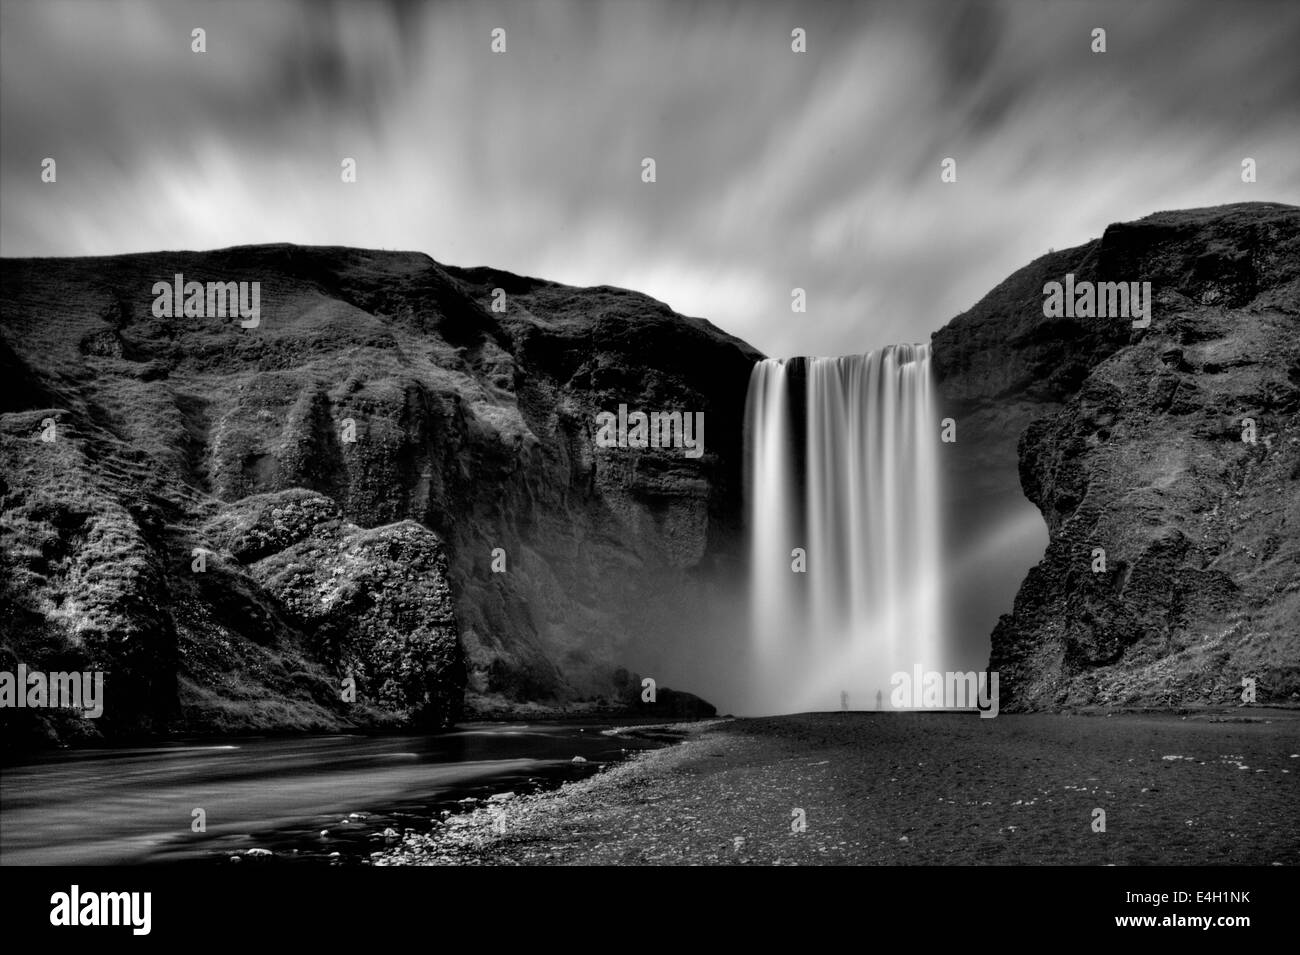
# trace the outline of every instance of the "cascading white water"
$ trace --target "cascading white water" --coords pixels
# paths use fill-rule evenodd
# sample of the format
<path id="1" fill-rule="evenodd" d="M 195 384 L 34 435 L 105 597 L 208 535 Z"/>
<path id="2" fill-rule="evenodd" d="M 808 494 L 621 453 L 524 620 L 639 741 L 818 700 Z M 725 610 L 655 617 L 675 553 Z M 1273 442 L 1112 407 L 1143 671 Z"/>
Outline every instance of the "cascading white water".
<path id="1" fill-rule="evenodd" d="M 751 549 L 751 630 L 754 635 L 746 712 L 779 713 L 841 708 L 843 692 L 851 709 L 889 707 L 890 675 L 921 664 L 926 671 L 941 668 L 943 647 L 940 581 L 940 508 L 936 453 L 940 432 L 934 409 L 928 345 L 900 345 L 859 356 L 761 361 L 751 373 L 746 414 L 747 484 Z"/>

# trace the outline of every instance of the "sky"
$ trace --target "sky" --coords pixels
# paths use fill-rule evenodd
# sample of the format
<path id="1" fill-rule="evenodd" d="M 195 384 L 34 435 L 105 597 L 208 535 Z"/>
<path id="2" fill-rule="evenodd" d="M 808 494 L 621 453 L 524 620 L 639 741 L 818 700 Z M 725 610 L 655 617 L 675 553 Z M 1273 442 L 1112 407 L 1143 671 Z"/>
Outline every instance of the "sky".
<path id="1" fill-rule="evenodd" d="M 642 0 L 429 3 L 167 2 L 152 0 L 1 0 L 0 5 L 0 256 L 103 254 L 279 242 L 419 250 L 448 265 L 485 265 L 571 284 L 631 287 L 712 322 L 772 356 L 854 354 L 899 341 L 920 341 L 1036 256 L 1098 237 L 1107 225 L 1164 210 L 1250 200 L 1300 202 L 1300 3 L 1010 0 L 1001 3 L 681 2 Z M 1242 158 L 1255 158 L 1258 182 L 1241 182 Z M 43 158 L 56 159 L 57 182 L 41 182 Z M 357 182 L 342 182 L 343 158 L 357 160 Z M 807 313 L 792 312 L 792 289 L 805 289 Z M 956 182 L 940 181 L 943 159 L 956 160 Z M 206 30 L 206 53 L 191 50 L 193 28 Z M 1094 27 L 1106 30 L 1106 52 L 1092 52 Z M 644 158 L 655 159 L 656 182 L 641 181 Z M 806 31 L 806 53 L 791 50 L 794 29 Z M 505 52 L 492 52 L 492 30 L 505 30 Z"/>

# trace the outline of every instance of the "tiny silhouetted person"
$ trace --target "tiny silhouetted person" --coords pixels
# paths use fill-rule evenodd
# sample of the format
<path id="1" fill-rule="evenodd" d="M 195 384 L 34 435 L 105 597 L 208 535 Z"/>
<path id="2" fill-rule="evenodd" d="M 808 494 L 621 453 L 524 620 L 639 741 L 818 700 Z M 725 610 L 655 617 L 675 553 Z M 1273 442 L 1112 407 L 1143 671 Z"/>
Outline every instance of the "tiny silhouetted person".
<path id="1" fill-rule="evenodd" d="M 840 697 L 841 699 L 841 706 L 842 710 L 849 710 L 848 701 L 848 696 L 847 691 L 841 691 Z"/>
<path id="2" fill-rule="evenodd" d="M 876 696 L 876 709 L 879 710 L 883 709 L 883 690 L 878 689 Z"/>

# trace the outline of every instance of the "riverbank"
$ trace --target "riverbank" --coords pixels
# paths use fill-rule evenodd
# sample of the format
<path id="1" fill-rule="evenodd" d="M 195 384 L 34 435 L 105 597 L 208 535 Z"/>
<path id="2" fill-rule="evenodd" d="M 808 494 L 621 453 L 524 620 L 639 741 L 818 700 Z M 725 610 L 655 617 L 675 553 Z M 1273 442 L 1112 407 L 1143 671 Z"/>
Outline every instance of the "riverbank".
<path id="1" fill-rule="evenodd" d="M 707 864 L 1021 864 L 1148 865 L 1300 864 L 1300 718 L 1296 710 L 1222 709 L 1191 714 L 1005 715 L 989 721 L 963 714 L 830 713 L 675 725 L 668 729 L 681 743 L 636 755 L 594 776 L 531 797 L 499 793 L 471 812 L 453 815 L 371 857 L 374 864 Z"/>

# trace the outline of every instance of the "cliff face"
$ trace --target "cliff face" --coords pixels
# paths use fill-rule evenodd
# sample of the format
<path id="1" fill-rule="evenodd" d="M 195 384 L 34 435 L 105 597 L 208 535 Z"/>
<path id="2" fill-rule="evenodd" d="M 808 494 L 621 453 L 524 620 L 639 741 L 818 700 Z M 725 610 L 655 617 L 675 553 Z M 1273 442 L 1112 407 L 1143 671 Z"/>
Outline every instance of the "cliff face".
<path id="1" fill-rule="evenodd" d="M 1272 204 L 1248 204 L 1157 215 L 1108 228 L 1100 240 L 1042 257 L 1009 279 L 933 337 L 941 394 L 960 425 L 953 461 L 957 480 L 972 499 L 1008 483 L 1014 466 L 1025 494 L 1040 510 L 1051 537 L 1046 551 L 994 632 L 989 669 L 998 670 L 1006 709 L 1039 709 L 1088 704 L 1183 705 L 1240 700 L 1243 678 L 1255 679 L 1258 702 L 1295 700 L 1300 689 L 1300 209 Z M 1044 318 L 1043 286 L 1070 273 L 1079 281 L 1150 281 L 1153 309 L 1150 328 L 1134 329 L 1129 318 Z"/>
<path id="2" fill-rule="evenodd" d="M 736 559 L 743 405 L 754 350 L 645 296 L 612 288 L 576 289 L 484 269 L 454 270 L 419 254 L 270 246 L 87 259 L 5 260 L 2 265 L 0 441 L 0 669 L 105 670 L 108 705 L 95 725 L 62 713 L 6 710 L 5 718 L 17 734 L 331 727 L 350 724 L 440 725 L 461 713 L 510 713 L 525 702 L 552 707 L 640 705 L 640 682 L 626 666 L 628 647 L 656 639 L 674 614 L 706 602 L 716 570 Z M 628 410 L 704 413 L 704 455 L 690 458 L 683 449 L 598 447 L 596 414 Z M 179 273 L 189 282 L 260 282 L 260 324 L 244 329 L 238 317 L 155 317 L 153 285 Z M 689 713 L 703 704 L 661 688 L 660 708 Z M 339 699 L 347 675 L 356 682 L 356 703 Z"/>
<path id="3" fill-rule="evenodd" d="M 487 269 L 449 269 L 420 254 L 271 246 L 91 259 L 4 260 L 0 280 L 0 670 L 106 671 L 104 716 L 94 722 L 55 710 L 3 710 L 5 740 L 158 732 L 444 725 L 459 714 L 506 715 L 628 707 L 675 715 L 709 711 L 697 698 L 660 687 L 658 703 L 643 708 L 635 665 L 646 649 L 674 639 L 696 669 L 726 667 L 725 641 L 682 647 L 681 631 L 727 617 L 727 581 L 740 580 L 743 407 L 754 349 L 639 294 L 608 288 L 576 289 Z M 1300 209 L 1255 204 L 1155 215 L 1030 263 L 932 338 L 943 411 L 958 420 L 958 442 L 943 451 L 957 511 L 1024 494 L 1042 512 L 1050 544 L 993 634 L 992 657 L 1006 710 L 1095 704 L 1178 705 L 1238 700 L 1243 677 L 1254 678 L 1259 702 L 1293 699 L 1300 688 Z M 1153 318 L 1144 330 L 1124 318 L 1044 318 L 1044 285 L 1070 273 L 1079 281 L 1151 282 Z M 238 317 L 154 317 L 154 282 L 260 282 L 261 323 L 242 329 Z M 596 415 L 628 411 L 704 413 L 704 449 L 600 447 Z"/>

